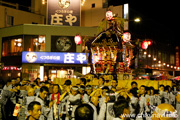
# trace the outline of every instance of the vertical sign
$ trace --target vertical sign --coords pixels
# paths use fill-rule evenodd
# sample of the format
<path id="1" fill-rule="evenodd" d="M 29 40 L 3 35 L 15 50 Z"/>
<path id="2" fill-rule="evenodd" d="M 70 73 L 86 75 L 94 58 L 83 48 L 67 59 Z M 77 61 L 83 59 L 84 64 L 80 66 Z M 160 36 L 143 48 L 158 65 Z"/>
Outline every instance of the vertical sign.
<path id="1" fill-rule="evenodd" d="M 179 57 L 180 59 L 179 52 L 179 48 L 180 47 L 176 46 L 176 56 L 175 61 L 176 67 L 179 67 L 180 66 L 180 62 Z"/>
<path id="2" fill-rule="evenodd" d="M 129 4 L 124 4 L 124 11 L 123 9 L 124 13 L 124 19 L 128 20 L 129 18 Z"/>
<path id="3" fill-rule="evenodd" d="M 81 0 L 48 0 L 48 24 L 53 25 L 58 25 L 75 26 L 80 26 L 80 19 L 81 9 L 80 11 L 81 5 L 80 7 Z"/>
<path id="4" fill-rule="evenodd" d="M 128 20 L 129 18 L 129 4 L 124 4 L 123 11 L 123 15 L 125 20 Z M 129 23 L 130 22 L 126 21 L 124 23 L 124 30 L 127 31 L 129 30 Z"/>

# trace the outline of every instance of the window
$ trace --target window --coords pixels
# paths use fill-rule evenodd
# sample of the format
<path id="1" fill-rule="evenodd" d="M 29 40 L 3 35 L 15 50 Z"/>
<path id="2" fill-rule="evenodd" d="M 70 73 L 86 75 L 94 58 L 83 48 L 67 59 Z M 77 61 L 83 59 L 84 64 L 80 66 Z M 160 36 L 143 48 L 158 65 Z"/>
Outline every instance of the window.
<path id="1" fill-rule="evenodd" d="M 14 17 L 12 16 L 7 16 L 7 26 L 13 26 L 14 24 Z"/>
<path id="2" fill-rule="evenodd" d="M 3 48 L 2 52 L 2 56 L 17 56 L 22 55 L 23 44 L 23 40 L 22 37 L 13 38 L 11 37 L 7 37 L 2 39 L 3 41 L 2 42 Z"/>
<path id="3" fill-rule="evenodd" d="M 92 8 L 95 8 L 95 3 L 93 3 L 92 6 Z"/>
<path id="4" fill-rule="evenodd" d="M 24 42 L 25 40 L 24 45 L 24 51 L 45 51 L 45 36 L 43 35 L 24 35 Z"/>

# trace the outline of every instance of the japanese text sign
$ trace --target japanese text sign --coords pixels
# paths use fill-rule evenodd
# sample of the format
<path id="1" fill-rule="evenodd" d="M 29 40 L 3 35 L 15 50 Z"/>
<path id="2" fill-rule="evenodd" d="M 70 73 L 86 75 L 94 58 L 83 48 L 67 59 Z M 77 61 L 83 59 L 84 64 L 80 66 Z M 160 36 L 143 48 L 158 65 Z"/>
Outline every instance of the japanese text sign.
<path id="1" fill-rule="evenodd" d="M 80 13 L 81 11 L 80 12 L 81 5 L 80 7 L 81 0 L 48 0 L 48 24 L 53 25 L 58 25 L 75 26 L 80 26 Z"/>
<path id="2" fill-rule="evenodd" d="M 22 63 L 43 63 L 60 64 L 87 64 L 87 57 L 86 53 L 73 53 L 57 52 L 33 52 L 23 51 L 22 54 Z"/>

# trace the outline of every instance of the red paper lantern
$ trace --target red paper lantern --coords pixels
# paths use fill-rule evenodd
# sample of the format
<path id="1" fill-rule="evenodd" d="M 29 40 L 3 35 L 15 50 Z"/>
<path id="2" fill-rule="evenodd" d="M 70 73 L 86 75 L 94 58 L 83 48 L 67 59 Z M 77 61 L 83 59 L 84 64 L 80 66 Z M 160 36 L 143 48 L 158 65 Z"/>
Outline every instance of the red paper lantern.
<path id="1" fill-rule="evenodd" d="M 81 36 L 80 35 L 76 35 L 74 39 L 76 44 L 79 45 L 81 44 Z"/>
<path id="2" fill-rule="evenodd" d="M 143 41 L 142 45 L 142 49 L 147 49 L 149 44 L 149 41 Z"/>

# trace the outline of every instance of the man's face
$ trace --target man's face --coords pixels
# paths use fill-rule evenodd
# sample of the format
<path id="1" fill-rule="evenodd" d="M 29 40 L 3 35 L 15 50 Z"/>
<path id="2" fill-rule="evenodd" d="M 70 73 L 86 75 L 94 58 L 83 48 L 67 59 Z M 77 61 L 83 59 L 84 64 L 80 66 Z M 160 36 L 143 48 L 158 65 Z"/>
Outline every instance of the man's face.
<path id="1" fill-rule="evenodd" d="M 160 91 L 164 91 L 164 87 L 162 85 L 159 89 Z"/>
<path id="2" fill-rule="evenodd" d="M 89 96 L 92 92 L 92 89 L 87 89 L 86 91 Z"/>
<path id="3" fill-rule="evenodd" d="M 136 84 L 132 84 L 132 88 L 136 88 L 138 86 Z"/>
<path id="4" fill-rule="evenodd" d="M 116 81 L 113 80 L 112 83 L 112 87 L 116 87 L 117 85 Z"/>
<path id="5" fill-rule="evenodd" d="M 17 83 L 20 82 L 20 78 L 15 79 L 18 81 L 16 81 Z"/>
<path id="6" fill-rule="evenodd" d="M 30 88 L 30 90 L 28 92 L 28 96 L 34 96 L 35 92 L 34 89 Z"/>
<path id="7" fill-rule="evenodd" d="M 71 93 L 73 96 L 77 95 L 78 91 L 77 90 L 73 90 L 72 88 Z"/>
<path id="8" fill-rule="evenodd" d="M 17 83 L 15 82 L 17 81 L 13 80 L 11 82 L 13 86 Z"/>
<path id="9" fill-rule="evenodd" d="M 44 100 L 45 100 L 48 94 L 48 92 L 46 91 L 42 91 L 44 92 L 39 92 L 40 97 Z"/>
<path id="10" fill-rule="evenodd" d="M 58 87 L 59 86 L 54 86 L 53 89 L 53 93 L 57 94 L 59 90 Z"/>
<path id="11" fill-rule="evenodd" d="M 84 94 L 85 91 L 81 89 L 79 89 L 79 93 L 82 94 Z"/>
<path id="12" fill-rule="evenodd" d="M 31 111 L 32 110 L 28 111 L 31 118 L 35 120 L 38 120 L 40 118 L 41 112 L 41 105 L 34 105 L 33 108 L 34 109 Z"/>
<path id="13" fill-rule="evenodd" d="M 143 94 L 145 94 L 146 90 L 145 92 L 145 87 L 140 87 L 140 92 L 141 96 Z"/>

